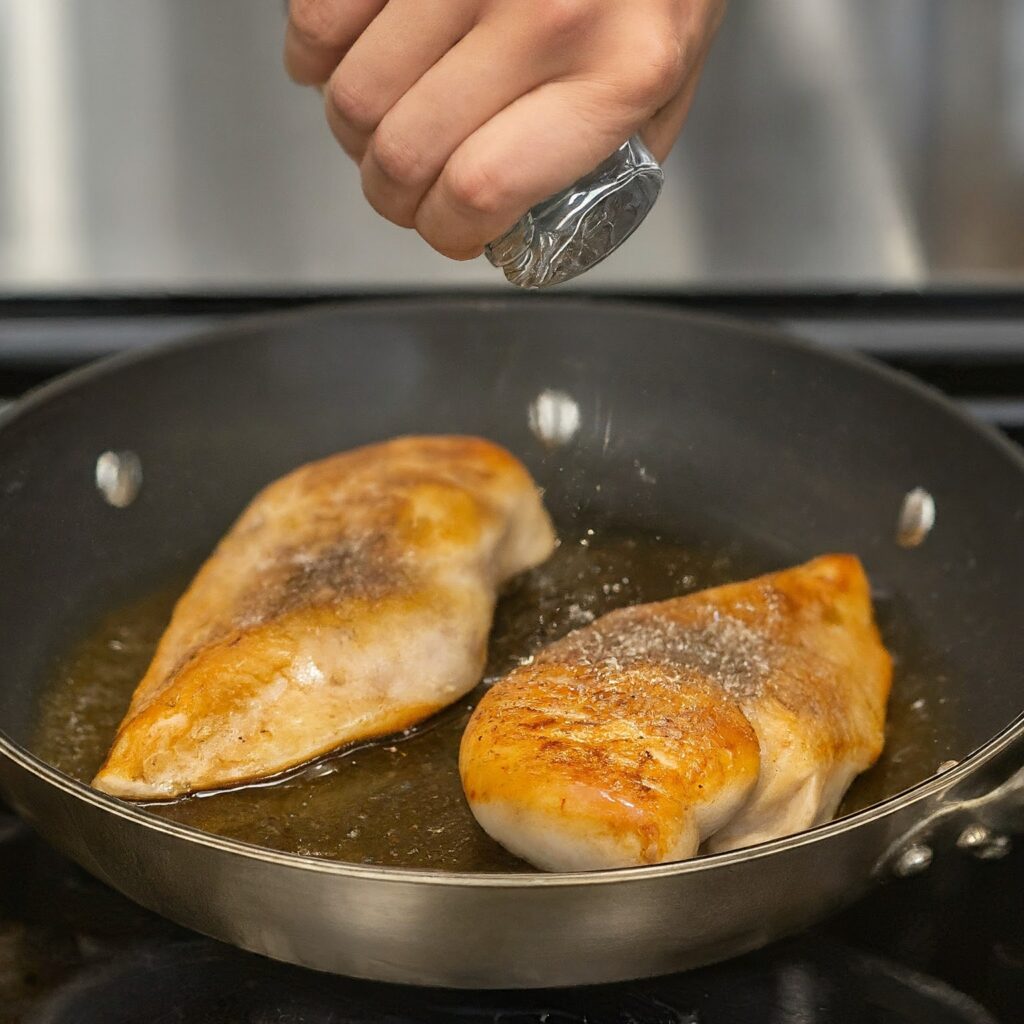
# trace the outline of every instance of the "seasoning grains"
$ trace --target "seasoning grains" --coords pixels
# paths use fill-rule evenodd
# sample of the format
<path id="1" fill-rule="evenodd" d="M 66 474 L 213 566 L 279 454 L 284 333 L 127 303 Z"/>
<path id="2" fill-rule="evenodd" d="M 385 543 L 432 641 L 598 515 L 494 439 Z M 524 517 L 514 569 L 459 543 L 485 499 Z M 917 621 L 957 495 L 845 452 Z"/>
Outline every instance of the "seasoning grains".
<path id="1" fill-rule="evenodd" d="M 623 674 L 642 667 L 657 667 L 665 680 L 694 682 L 694 676 L 725 691 L 730 698 L 740 701 L 757 699 L 771 671 L 773 648 L 771 632 L 778 613 L 773 600 L 765 601 L 766 614 L 755 625 L 714 608 L 697 608 L 684 619 L 677 617 L 672 602 L 617 610 L 586 628 L 575 631 L 537 656 L 540 663 L 572 663 L 588 670 L 594 685 L 607 685 Z"/>

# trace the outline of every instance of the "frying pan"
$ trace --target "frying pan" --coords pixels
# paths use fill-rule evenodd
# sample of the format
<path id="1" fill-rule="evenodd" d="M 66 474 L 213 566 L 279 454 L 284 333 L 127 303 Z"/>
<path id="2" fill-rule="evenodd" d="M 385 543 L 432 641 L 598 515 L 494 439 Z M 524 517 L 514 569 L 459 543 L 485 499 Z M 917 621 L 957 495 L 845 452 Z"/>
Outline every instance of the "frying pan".
<path id="1" fill-rule="evenodd" d="M 807 925 L 852 900 L 879 878 L 923 869 L 934 850 L 955 844 L 997 854 L 1001 835 L 1024 819 L 1024 627 L 1024 463 L 1019 452 L 918 384 L 872 364 L 746 326 L 628 305 L 542 300 L 367 304 L 267 317 L 189 342 L 87 368 L 30 396 L 4 418 L 0 431 L 0 793 L 55 845 L 127 896 L 181 923 L 251 950 L 319 969 L 387 981 L 465 987 L 527 987 L 611 981 L 681 970 L 744 952 Z M 483 434 L 521 454 L 541 483 L 555 518 L 602 515 L 668 532 L 699 514 L 740 536 L 768 538 L 795 560 L 834 549 L 859 553 L 876 585 L 904 602 L 929 646 L 941 651 L 950 669 L 933 683 L 948 712 L 952 728 L 918 785 L 875 806 L 792 837 L 684 863 L 576 874 L 459 874 L 330 862 L 263 849 L 180 826 L 82 785 L 39 760 L 27 749 L 39 697 L 55 655 L 88 614 L 200 560 L 259 486 L 307 459 L 408 431 Z M 115 508 L 95 488 L 96 457 L 107 450 L 136 452 L 145 478 L 137 501 Z M 896 543 L 897 518 L 908 491 L 925 487 L 936 504 L 935 526 L 916 548 Z M 560 448 L 538 443 L 527 412 L 540 394 L 554 391 L 572 399 Z"/>

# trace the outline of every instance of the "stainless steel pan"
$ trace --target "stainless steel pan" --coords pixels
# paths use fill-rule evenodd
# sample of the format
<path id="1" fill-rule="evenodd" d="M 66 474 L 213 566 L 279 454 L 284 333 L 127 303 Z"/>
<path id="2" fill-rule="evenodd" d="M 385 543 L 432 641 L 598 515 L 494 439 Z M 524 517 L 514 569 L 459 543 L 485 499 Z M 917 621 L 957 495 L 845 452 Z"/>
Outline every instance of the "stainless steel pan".
<path id="1" fill-rule="evenodd" d="M 999 852 L 1002 832 L 1023 825 L 1024 765 L 1024 465 L 1020 453 L 925 389 L 881 368 L 747 327 L 624 305 L 533 300 L 360 305 L 266 318 L 178 346 L 84 370 L 29 397 L 3 419 L 0 438 L 0 792 L 35 827 L 94 874 L 146 906 L 195 929 L 270 956 L 330 971 L 390 981 L 472 987 L 548 986 L 625 979 L 688 968 L 758 947 L 851 901 L 879 878 L 923 869 L 936 845 L 958 844 L 984 854 Z M 365 867 L 277 853 L 191 830 L 89 789 L 41 762 L 27 750 L 40 690 L 55 655 L 88 613 L 201 558 L 258 486 L 302 461 L 367 441 L 410 431 L 466 431 L 491 437 L 521 454 L 542 482 L 556 518 L 600 513 L 666 530 L 699 512 L 742 534 L 767 537 L 797 558 L 832 549 L 861 554 L 875 582 L 905 602 L 927 642 L 941 649 L 951 670 L 934 684 L 953 725 L 933 759 L 958 763 L 872 808 L 788 839 L 680 864 L 585 874 L 467 875 Z M 145 480 L 136 500 L 107 486 L 108 502 L 94 484 L 97 457 L 107 450 L 137 453 Z M 567 395 L 579 416 L 555 417 L 564 445 L 539 444 L 527 412 L 543 392 Z M 925 488 L 936 506 L 934 529 L 920 514 L 897 544 L 897 518 L 913 488 Z"/>

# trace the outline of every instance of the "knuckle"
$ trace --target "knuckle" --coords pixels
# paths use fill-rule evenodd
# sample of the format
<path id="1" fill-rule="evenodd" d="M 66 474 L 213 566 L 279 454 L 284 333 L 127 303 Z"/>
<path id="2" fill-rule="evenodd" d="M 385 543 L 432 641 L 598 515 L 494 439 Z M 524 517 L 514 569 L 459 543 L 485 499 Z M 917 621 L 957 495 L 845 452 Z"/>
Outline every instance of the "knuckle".
<path id="1" fill-rule="evenodd" d="M 289 16 L 292 23 L 298 33 L 309 41 L 316 43 L 321 43 L 327 40 L 331 34 L 332 26 L 329 10 L 329 5 L 320 0 L 291 0 Z"/>
<path id="2" fill-rule="evenodd" d="M 497 174 L 480 162 L 460 160 L 456 157 L 450 163 L 443 176 L 446 193 L 456 207 L 473 215 L 492 217 L 500 214 L 507 208 L 509 200 L 508 190 Z"/>
<path id="3" fill-rule="evenodd" d="M 327 100 L 335 113 L 341 120 L 362 132 L 372 132 L 377 124 L 376 110 L 372 99 L 343 75 L 337 74 L 330 79 L 327 90 Z"/>
<path id="4" fill-rule="evenodd" d="M 652 32 L 634 43 L 631 65 L 630 94 L 633 100 L 643 106 L 659 105 L 676 91 L 683 78 L 684 70 L 684 59 L 683 48 L 678 39 L 673 33 Z"/>
<path id="5" fill-rule="evenodd" d="M 370 142 L 370 151 L 377 166 L 384 177 L 396 185 L 411 187 L 422 184 L 426 180 L 427 172 L 425 162 L 421 153 L 409 143 L 402 133 L 388 127 L 387 120 L 380 125 Z"/>
<path id="6" fill-rule="evenodd" d="M 415 228 L 415 218 L 414 211 L 410 209 L 386 189 L 382 189 L 377 182 L 370 181 L 363 177 L 363 193 L 372 209 L 383 218 L 396 225 L 405 228 Z"/>

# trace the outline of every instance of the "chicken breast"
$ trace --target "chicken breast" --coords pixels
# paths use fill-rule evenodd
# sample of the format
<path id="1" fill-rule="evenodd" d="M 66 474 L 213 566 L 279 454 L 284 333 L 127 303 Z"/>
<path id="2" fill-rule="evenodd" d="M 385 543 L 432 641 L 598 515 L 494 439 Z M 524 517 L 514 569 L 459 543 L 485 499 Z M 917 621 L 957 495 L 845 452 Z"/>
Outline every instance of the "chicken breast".
<path id="1" fill-rule="evenodd" d="M 546 870 L 584 870 L 657 863 L 691 857 L 704 844 L 708 851 L 726 850 L 785 835 L 830 819 L 852 778 L 875 762 L 882 748 L 892 665 L 874 624 L 868 581 L 857 558 L 835 554 L 783 572 L 658 603 L 617 610 L 556 642 L 494 686 L 481 700 L 464 733 L 459 767 L 468 802 L 481 827 L 512 852 Z"/>
<path id="2" fill-rule="evenodd" d="M 531 477 L 511 453 L 474 437 L 410 437 L 362 448 L 304 466 L 270 485 L 254 500 L 207 561 L 177 605 L 149 669 L 136 690 L 107 759 L 92 784 L 106 792 L 133 799 L 165 798 L 265 778 L 349 743 L 402 730 L 461 697 L 482 675 L 497 588 L 504 580 L 545 560 L 554 546 L 554 532 Z"/>

